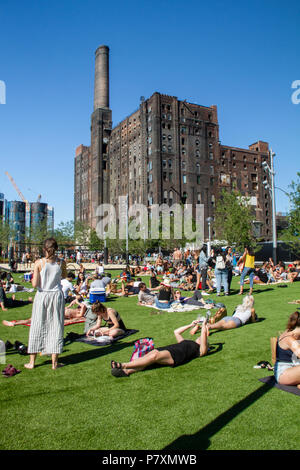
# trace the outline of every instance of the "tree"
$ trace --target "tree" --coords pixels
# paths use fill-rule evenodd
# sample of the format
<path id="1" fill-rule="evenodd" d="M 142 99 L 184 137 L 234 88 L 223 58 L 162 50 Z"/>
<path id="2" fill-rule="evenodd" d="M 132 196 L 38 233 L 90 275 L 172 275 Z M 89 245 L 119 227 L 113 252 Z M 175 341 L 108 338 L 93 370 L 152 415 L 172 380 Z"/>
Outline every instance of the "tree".
<path id="1" fill-rule="evenodd" d="M 239 250 L 243 250 L 244 247 L 248 245 L 254 245 L 255 243 L 252 231 L 252 223 L 253 215 L 249 198 L 245 197 L 237 190 L 230 192 L 223 190 L 216 205 L 214 227 L 218 238 L 226 241 L 228 245 L 234 245 Z"/>
<path id="2" fill-rule="evenodd" d="M 292 181 L 289 187 L 291 190 L 289 194 L 290 202 L 290 209 L 288 217 L 288 228 L 284 230 L 279 234 L 282 241 L 285 241 L 292 248 L 295 253 L 300 254 L 300 172 L 297 172 L 297 181 Z"/>

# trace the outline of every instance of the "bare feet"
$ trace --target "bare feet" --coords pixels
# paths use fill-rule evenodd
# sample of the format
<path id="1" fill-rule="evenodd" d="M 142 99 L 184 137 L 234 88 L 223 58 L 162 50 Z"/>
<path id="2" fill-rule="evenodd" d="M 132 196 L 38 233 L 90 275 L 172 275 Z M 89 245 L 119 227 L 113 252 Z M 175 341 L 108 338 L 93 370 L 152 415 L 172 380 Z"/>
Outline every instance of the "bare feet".
<path id="1" fill-rule="evenodd" d="M 60 368 L 64 366 L 66 364 L 58 363 L 57 364 L 53 364 L 52 367 L 53 370 L 57 370 L 55 369 Z"/>
<path id="2" fill-rule="evenodd" d="M 28 363 L 23 365 L 25 366 L 24 367 L 31 370 L 32 369 L 34 368 L 34 364 Z"/>
<path id="3" fill-rule="evenodd" d="M 16 324 L 15 323 L 14 321 L 8 321 L 4 320 L 2 321 L 3 325 L 7 326 L 12 327 Z"/>

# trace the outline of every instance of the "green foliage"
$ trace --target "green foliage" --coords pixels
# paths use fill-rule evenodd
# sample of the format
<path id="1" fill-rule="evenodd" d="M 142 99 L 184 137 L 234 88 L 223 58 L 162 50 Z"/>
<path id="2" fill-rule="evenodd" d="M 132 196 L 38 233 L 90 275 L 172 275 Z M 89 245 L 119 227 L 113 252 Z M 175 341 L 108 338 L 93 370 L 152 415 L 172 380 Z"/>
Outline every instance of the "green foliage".
<path id="1" fill-rule="evenodd" d="M 244 196 L 237 190 L 230 192 L 223 190 L 216 204 L 214 226 L 216 233 L 216 238 L 227 241 L 228 245 L 234 245 L 238 250 L 242 250 L 247 245 L 254 245 L 255 241 L 253 235 L 252 225 L 253 215 L 251 207 L 249 203 L 249 199 Z"/>
<path id="2" fill-rule="evenodd" d="M 288 219 L 288 228 L 279 233 L 280 239 L 290 245 L 296 253 L 300 253 L 300 171 L 297 174 L 297 180 L 292 182 L 289 186 L 291 190 L 289 194 L 291 208 L 289 212 Z"/>

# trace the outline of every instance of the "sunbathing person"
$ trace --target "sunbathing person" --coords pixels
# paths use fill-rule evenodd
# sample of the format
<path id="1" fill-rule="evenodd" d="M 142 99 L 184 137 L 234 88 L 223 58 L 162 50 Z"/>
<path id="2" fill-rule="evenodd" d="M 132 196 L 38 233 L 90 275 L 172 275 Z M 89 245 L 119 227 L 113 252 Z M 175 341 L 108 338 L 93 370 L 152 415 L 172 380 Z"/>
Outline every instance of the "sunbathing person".
<path id="1" fill-rule="evenodd" d="M 254 296 L 246 295 L 244 299 L 242 304 L 238 306 L 232 316 L 226 316 L 220 320 L 212 324 L 208 324 L 208 329 L 225 330 L 236 328 L 244 325 L 249 322 L 256 322 L 257 318 L 255 311 L 253 307 L 254 303 Z"/>
<path id="2" fill-rule="evenodd" d="M 70 324 L 74 323 L 74 320 L 85 320 L 85 313 L 87 309 L 86 305 L 82 302 L 76 299 L 71 302 L 69 306 L 65 308 L 64 320 L 64 325 L 66 326 Z M 21 320 L 12 320 L 8 321 L 3 319 L 2 324 L 9 327 L 20 326 L 30 326 L 31 322 L 31 318 Z M 73 308 L 71 307 L 78 304 L 78 308 Z"/>
<path id="3" fill-rule="evenodd" d="M 8 308 L 21 307 L 28 304 L 33 302 L 33 300 L 30 296 L 27 300 L 15 299 L 15 295 L 13 294 L 9 299 L 6 295 L 3 285 L 3 281 L 1 281 L 0 284 L 0 306 L 3 312 L 8 310 Z"/>
<path id="4" fill-rule="evenodd" d="M 197 306 L 200 308 L 205 308 L 209 309 L 213 308 L 213 304 L 207 304 L 202 297 L 201 291 L 196 289 L 192 297 L 181 297 L 181 292 L 177 289 L 174 296 L 175 300 L 174 302 L 180 303 L 184 305 L 188 305 Z"/>
<path id="5" fill-rule="evenodd" d="M 67 319 L 84 318 L 84 315 L 87 309 L 87 307 L 84 302 L 78 299 L 74 299 L 65 309 L 64 318 Z M 72 307 L 77 306 L 77 309 Z"/>
<path id="6" fill-rule="evenodd" d="M 97 320 L 94 326 L 88 329 L 86 333 L 87 336 L 91 335 L 98 336 L 106 336 L 115 337 L 125 333 L 126 329 L 125 325 L 118 312 L 114 309 L 105 307 L 101 302 L 97 301 L 91 307 L 92 313 L 97 316 Z M 105 323 L 104 327 L 101 327 L 102 319 Z"/>
<path id="7" fill-rule="evenodd" d="M 276 360 L 274 368 L 274 375 L 277 382 L 283 385 L 295 385 L 300 389 L 300 360 L 297 364 L 297 358 L 300 358 L 300 346 L 299 342 L 300 338 L 300 313 L 296 311 L 290 315 L 285 331 L 278 337 L 276 348 Z"/>
<path id="8" fill-rule="evenodd" d="M 156 364 L 174 367 L 181 365 L 188 362 L 193 359 L 206 355 L 208 350 L 208 343 L 207 339 L 208 333 L 206 322 L 206 319 L 202 325 L 201 336 L 195 341 L 189 340 L 185 340 L 182 335 L 187 330 L 194 327 L 197 321 L 193 321 L 191 324 L 177 328 L 174 332 L 177 343 L 154 349 L 142 357 L 127 363 L 120 363 L 115 361 L 111 361 L 111 374 L 117 377 L 127 377 L 136 372 L 144 370 L 145 368 Z"/>

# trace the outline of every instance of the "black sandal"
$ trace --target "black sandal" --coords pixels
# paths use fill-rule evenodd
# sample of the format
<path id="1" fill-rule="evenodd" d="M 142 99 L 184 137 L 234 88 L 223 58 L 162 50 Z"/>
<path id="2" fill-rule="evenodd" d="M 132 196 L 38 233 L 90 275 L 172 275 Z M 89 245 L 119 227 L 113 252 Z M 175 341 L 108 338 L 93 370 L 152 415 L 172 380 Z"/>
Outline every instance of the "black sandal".
<path id="1" fill-rule="evenodd" d="M 129 374 L 126 374 L 124 370 L 121 368 L 112 368 L 111 370 L 111 374 L 116 377 L 129 377 Z"/>
<path id="2" fill-rule="evenodd" d="M 111 369 L 122 369 L 122 364 L 119 362 L 112 360 L 111 363 Z"/>

